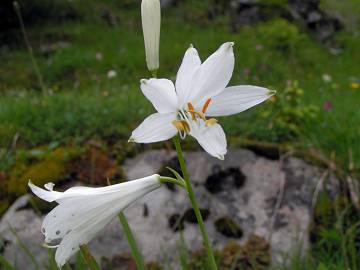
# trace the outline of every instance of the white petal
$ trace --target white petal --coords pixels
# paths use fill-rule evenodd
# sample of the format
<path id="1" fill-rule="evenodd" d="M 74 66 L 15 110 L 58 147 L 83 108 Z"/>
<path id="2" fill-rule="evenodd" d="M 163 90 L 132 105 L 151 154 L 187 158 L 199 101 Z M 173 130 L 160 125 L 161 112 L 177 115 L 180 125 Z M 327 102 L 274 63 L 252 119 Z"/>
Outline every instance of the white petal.
<path id="1" fill-rule="evenodd" d="M 155 108 L 158 112 L 163 113 L 175 112 L 177 109 L 177 103 L 178 101 L 173 82 L 169 80 L 165 79 L 148 79 L 150 80 L 143 79 L 141 82 L 141 89 L 143 93 L 151 102 Z"/>
<path id="2" fill-rule="evenodd" d="M 178 71 L 176 79 L 176 90 L 178 97 L 178 104 L 180 108 L 187 103 L 190 93 L 193 77 L 196 72 L 200 66 L 201 62 L 200 58 L 196 49 L 191 46 L 185 53 L 182 63 Z"/>
<path id="3" fill-rule="evenodd" d="M 227 42 L 220 46 L 220 48 L 214 53 L 202 64 L 197 72 L 196 71 L 194 82 L 191 89 L 191 100 L 194 106 L 197 106 L 199 102 L 202 102 L 209 98 L 218 94 L 222 92 L 230 81 L 234 68 L 234 62 L 235 62 L 233 50 L 234 42 Z"/>
<path id="4" fill-rule="evenodd" d="M 30 181 L 29 180 L 28 185 L 34 194 L 40 198 L 46 201 L 51 202 L 55 201 L 62 197 L 62 193 L 61 192 L 51 191 L 45 190 L 36 186 Z M 45 186 L 49 187 L 50 182 Z"/>
<path id="5" fill-rule="evenodd" d="M 216 96 L 212 98 L 207 111 L 206 112 L 206 116 L 223 116 L 235 114 L 246 110 L 266 100 L 272 96 L 274 92 L 262 87 L 246 85 L 236 86 L 226 88 L 223 92 Z"/>
<path id="6" fill-rule="evenodd" d="M 207 127 L 203 123 L 199 126 L 195 125 L 191 125 L 191 130 L 190 134 L 196 139 L 206 152 L 213 156 L 223 160 L 225 155 L 227 151 L 227 143 L 225 134 L 222 128 L 219 124 L 215 124 Z"/>
<path id="7" fill-rule="evenodd" d="M 129 140 L 134 142 L 141 143 L 150 143 L 167 140 L 173 137 L 177 133 L 177 129 L 175 127 L 172 123 L 173 120 L 176 120 L 176 113 L 169 113 L 165 114 L 161 113 L 155 113 L 146 118 L 133 132 Z"/>
<path id="8" fill-rule="evenodd" d="M 87 227 L 80 227 L 71 232 L 64 237 L 56 251 L 55 260 L 57 264 L 60 269 L 79 249 L 80 246 L 85 244 L 89 242 L 93 238 L 115 217 L 111 216 L 106 219 L 101 219 L 95 220 Z"/>

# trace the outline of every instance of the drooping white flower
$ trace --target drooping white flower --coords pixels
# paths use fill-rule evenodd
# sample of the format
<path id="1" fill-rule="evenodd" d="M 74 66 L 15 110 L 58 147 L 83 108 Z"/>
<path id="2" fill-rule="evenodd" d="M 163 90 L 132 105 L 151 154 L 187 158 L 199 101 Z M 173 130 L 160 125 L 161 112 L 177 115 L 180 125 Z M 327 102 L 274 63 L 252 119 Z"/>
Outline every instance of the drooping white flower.
<path id="1" fill-rule="evenodd" d="M 49 202 L 57 201 L 58 205 L 54 209 L 47 214 L 43 221 L 41 230 L 45 237 L 45 242 L 49 245 L 53 245 L 56 249 L 55 259 L 59 267 L 63 266 L 67 262 L 71 256 L 79 250 L 79 246 L 86 244 L 91 240 L 120 212 L 134 201 L 148 193 L 160 187 L 160 175 L 153 175 L 148 177 L 127 182 L 109 186 L 97 188 L 83 187 L 73 187 L 63 192 L 58 192 L 53 190 L 54 184 L 50 183 L 45 185 L 46 190 L 40 188 L 29 182 L 29 186 L 34 194 L 40 198 Z"/>
<path id="2" fill-rule="evenodd" d="M 159 67 L 159 48 L 160 36 L 161 14 L 161 8 L 159 0 L 142 0 L 141 7 L 142 25 L 144 38 L 146 57 L 147 66 L 150 71 L 157 70 Z"/>
<path id="3" fill-rule="evenodd" d="M 209 154 L 223 160 L 227 150 L 227 145 L 225 133 L 215 118 L 208 119 L 207 117 L 232 115 L 246 110 L 264 101 L 272 96 L 275 92 L 262 87 L 246 85 L 227 87 L 233 73 L 234 65 L 233 42 L 228 42 L 221 45 L 219 49 L 209 57 L 205 62 L 201 63 L 197 50 L 191 46 L 186 52 L 181 65 L 178 71 L 175 86 L 172 81 L 165 79 L 141 79 L 141 89 L 144 95 L 151 101 L 157 112 L 148 117 L 133 131 L 129 141 L 141 143 L 151 143 L 170 139 L 179 132 L 182 138 L 188 134 L 194 137 Z"/>

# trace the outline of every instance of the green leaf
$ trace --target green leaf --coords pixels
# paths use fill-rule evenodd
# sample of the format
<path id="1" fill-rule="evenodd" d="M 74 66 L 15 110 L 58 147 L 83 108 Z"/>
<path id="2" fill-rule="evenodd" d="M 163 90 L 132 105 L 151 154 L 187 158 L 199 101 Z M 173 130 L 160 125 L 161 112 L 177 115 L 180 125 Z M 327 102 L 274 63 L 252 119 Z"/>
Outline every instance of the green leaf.
<path id="1" fill-rule="evenodd" d="M 4 258 L 6 257 L 3 257 L 0 253 L 0 265 L 4 267 L 4 270 L 15 270 L 15 268 Z"/>

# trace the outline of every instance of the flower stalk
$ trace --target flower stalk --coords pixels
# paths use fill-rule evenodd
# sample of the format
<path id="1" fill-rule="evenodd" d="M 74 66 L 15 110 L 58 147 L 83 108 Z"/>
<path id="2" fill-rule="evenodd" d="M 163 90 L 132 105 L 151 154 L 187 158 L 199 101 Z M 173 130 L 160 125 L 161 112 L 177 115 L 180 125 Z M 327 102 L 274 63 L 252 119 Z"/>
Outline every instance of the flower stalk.
<path id="1" fill-rule="evenodd" d="M 184 178 L 186 189 L 194 211 L 198 222 L 201 233 L 203 238 L 203 242 L 208 258 L 209 266 L 211 270 L 217 270 L 217 266 L 209 238 L 199 207 L 190 181 L 188 172 L 186 164 L 184 159 L 180 141 L 179 134 L 173 138 L 173 139 L 177 154 L 180 165 Z"/>

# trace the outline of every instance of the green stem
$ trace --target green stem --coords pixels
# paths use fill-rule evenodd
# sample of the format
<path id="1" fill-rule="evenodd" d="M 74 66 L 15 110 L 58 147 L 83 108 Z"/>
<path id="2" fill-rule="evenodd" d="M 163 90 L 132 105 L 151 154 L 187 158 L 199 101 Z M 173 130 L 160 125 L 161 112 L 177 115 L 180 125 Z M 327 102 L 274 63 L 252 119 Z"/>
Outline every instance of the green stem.
<path id="1" fill-rule="evenodd" d="M 183 154 L 180 143 L 180 139 L 177 135 L 173 140 L 174 142 L 179 161 L 184 178 L 186 185 L 187 192 L 196 216 L 202 236 L 204 245 L 208 256 L 209 265 L 211 270 L 217 270 L 217 267 L 213 252 L 205 226 L 193 189 L 190 181 L 188 172 L 186 164 L 184 159 Z"/>
<path id="2" fill-rule="evenodd" d="M 100 270 L 100 268 L 96 261 L 91 254 L 87 246 L 85 245 L 81 245 L 80 248 L 81 255 L 82 255 L 84 259 L 90 270 Z"/>
<path id="3" fill-rule="evenodd" d="M 185 182 L 177 180 L 177 179 L 170 177 L 166 177 L 160 176 L 160 182 L 163 183 L 172 183 L 180 186 L 186 189 L 186 185 Z"/>
<path id="4" fill-rule="evenodd" d="M 152 69 L 151 74 L 153 78 L 157 78 L 157 71 L 159 70 L 155 69 L 157 70 L 153 70 Z"/>
<path id="5" fill-rule="evenodd" d="M 122 211 L 119 215 L 119 219 L 122 225 L 124 232 L 126 236 L 131 249 L 132 255 L 134 258 L 138 270 L 145 270 L 145 266 L 142 255 L 141 254 L 137 246 L 136 241 L 133 235 L 130 227 L 127 221 L 126 217 Z"/>

